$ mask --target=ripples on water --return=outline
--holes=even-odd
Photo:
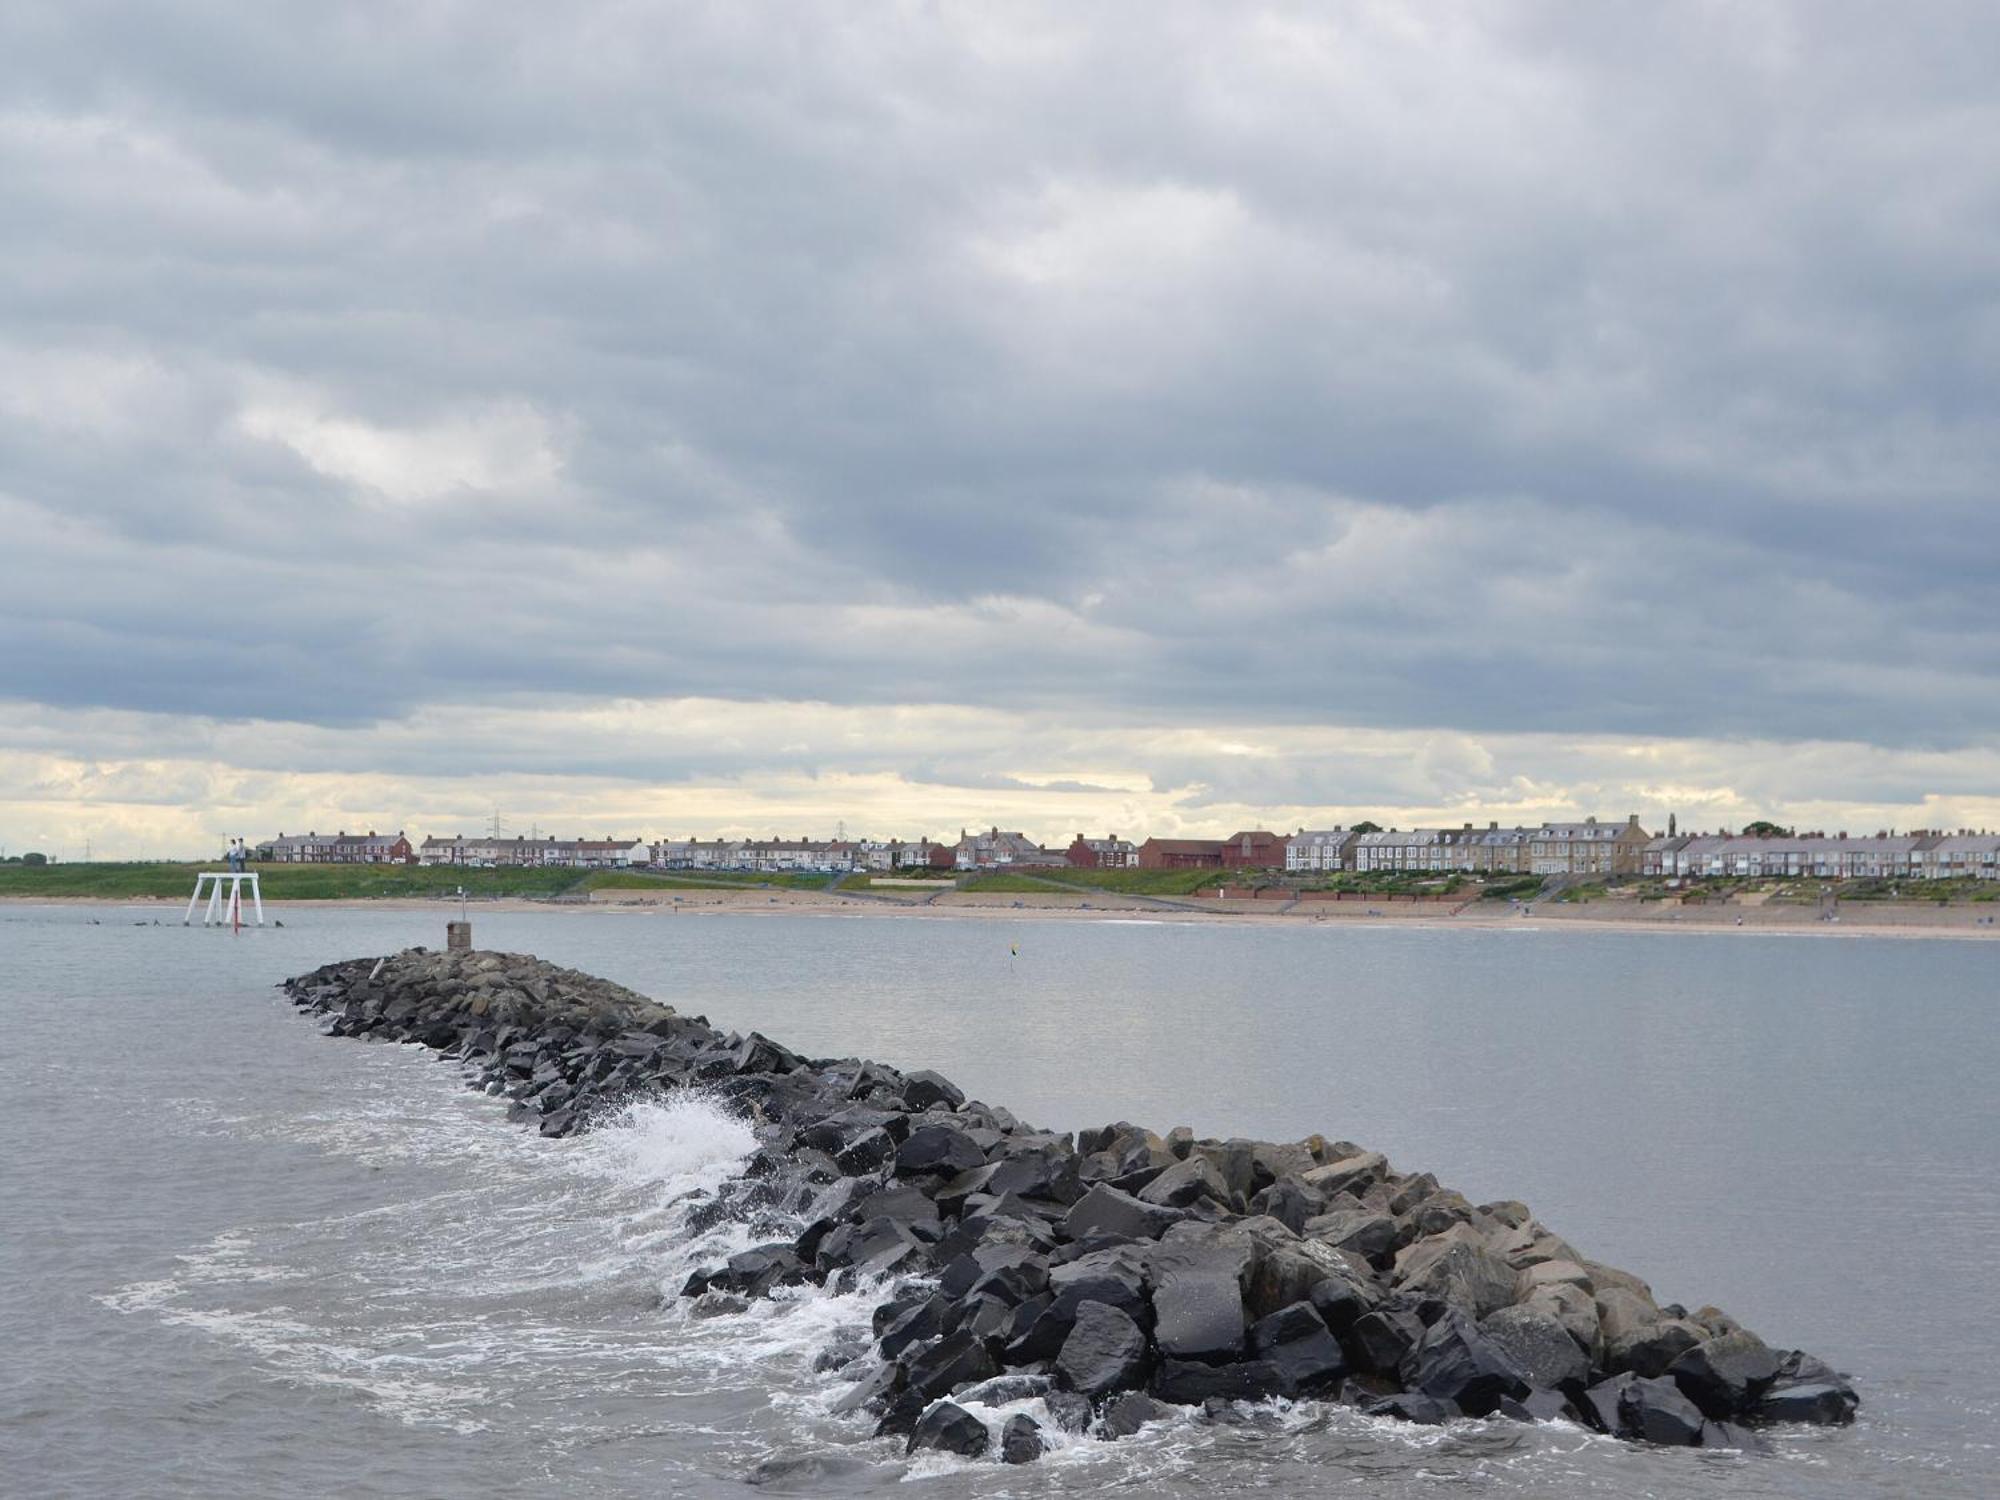
[[[265,989],[264,977],[200,988],[150,1034],[127,1018],[93,1038],[9,1014],[32,1086],[12,1117],[17,1163],[75,1163],[73,1184],[31,1179],[35,1218],[61,1221],[33,1267],[8,1266],[14,1289],[46,1276],[41,1392],[0,1410],[0,1453],[18,1456],[0,1490],[27,1495],[668,1495],[908,1492],[956,1497],[1098,1492],[1433,1495],[1461,1489],[1505,1495],[1871,1496],[1991,1494],[1990,1391],[1982,1389],[1948,1436],[1911,1434],[1862,1369],[1867,1406],[1855,1431],[1786,1433],[1767,1457],[1641,1449],[1567,1428],[1472,1422],[1422,1429],[1314,1404],[1267,1403],[1216,1422],[1185,1412],[1115,1445],[1075,1439],[1024,1470],[933,1455],[906,1462],[896,1441],[872,1439],[869,1419],[828,1414],[847,1379],[813,1365],[830,1344],[865,1342],[874,1296],[798,1288],[740,1316],[695,1320],[676,1294],[688,1273],[783,1226],[715,1223],[697,1210],[754,1148],[749,1128],[699,1097],[647,1099],[577,1139],[544,1141],[422,1050],[323,1039]],[[976,933],[921,934],[874,923],[930,961]],[[332,937],[328,951],[282,960],[284,973],[362,945]],[[591,922],[564,917],[548,930],[575,942]],[[1173,974],[1185,971],[1190,938],[1174,933]],[[980,1412],[994,1427],[1032,1401]],[[61,969],[81,1000],[92,982]],[[798,961],[772,926],[779,962]]]
[[[1218,1424],[1186,1411],[1116,1445],[1067,1437],[1030,1472],[932,1454],[905,1461],[895,1441],[871,1439],[871,1419],[827,1414],[847,1379],[812,1367],[823,1348],[866,1338],[876,1293],[793,1288],[737,1317],[694,1320],[676,1293],[690,1272],[767,1237],[736,1221],[692,1231],[689,1218],[755,1148],[751,1129],[702,1097],[672,1096],[633,1103],[584,1137],[550,1142],[503,1120],[499,1104],[465,1093],[414,1049],[369,1048],[362,1089],[344,1106],[297,1116],[211,1118],[201,1128],[301,1142],[379,1171],[446,1175],[453,1183],[342,1214],[227,1232],[179,1256],[173,1275],[131,1283],[103,1296],[107,1308],[194,1330],[289,1386],[357,1399],[410,1433],[505,1434],[551,1486],[645,1493],[646,1474],[700,1490],[752,1479],[766,1493],[858,1492],[920,1480],[928,1493],[1001,1495],[1115,1488],[1197,1494],[1274,1486],[1309,1490],[1365,1481],[1393,1492],[1472,1484],[1519,1493],[1627,1494],[1631,1484],[1696,1480],[1716,1494],[1750,1461],[1726,1454],[1649,1454],[1563,1426],[1531,1430],[1498,1421],[1427,1430],[1311,1403],[1266,1402]],[[1046,1419],[1040,1401],[972,1408],[995,1428],[1019,1410]],[[1810,1440],[1778,1462],[1812,1463]]]

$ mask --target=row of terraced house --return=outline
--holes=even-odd
[[[418,846],[399,833],[280,834],[257,845],[257,858],[276,863],[410,863],[465,867],[651,868],[766,873],[930,872],[1044,868],[1278,870],[1298,876],[1341,872],[1668,878],[1789,877],[1914,880],[1956,878],[2000,880],[2000,833],[1922,831],[1861,837],[1819,834],[1773,837],[1720,834],[1650,835],[1633,815],[1622,821],[1548,822],[1532,826],[1462,825],[1453,828],[1300,830],[1291,836],[1251,829],[1220,839],[1077,837],[1067,847],[1043,846],[1015,830],[962,831],[957,841],[879,839],[570,839],[488,836],[425,837]]]
[[[1678,835],[1649,841],[1642,857],[1642,874],[1681,878],[1770,877],[1909,880],[1964,879],[2000,880],[2000,833],[1922,831],[1857,837],[1821,834],[1767,837],[1744,835]]]
[[[1633,815],[1621,823],[1595,819],[1503,828],[1496,821],[1481,828],[1469,823],[1456,828],[1302,830],[1285,842],[1283,866],[1288,873],[1380,872],[1614,876],[1640,874],[1651,837]]]

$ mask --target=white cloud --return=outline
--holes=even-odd
[[[562,469],[553,426],[529,403],[517,401],[492,404],[419,425],[393,426],[370,423],[298,403],[258,403],[243,408],[235,424],[245,435],[288,447],[320,474],[355,485],[394,502],[416,502],[457,495],[531,491],[552,481]]]

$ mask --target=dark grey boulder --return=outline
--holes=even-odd
[[[1060,1225],[1063,1236],[1071,1240],[1081,1240],[1099,1236],[1132,1239],[1158,1239],[1169,1227],[1187,1218],[1183,1211],[1143,1202],[1132,1195],[1101,1183],[1092,1186],[1071,1208]]]
[[[1339,1336],[1348,1332],[1359,1319],[1374,1308],[1376,1295],[1364,1290],[1356,1279],[1343,1276],[1333,1276],[1314,1284],[1307,1297],[1332,1332]]]
[[[1123,1311],[1103,1303],[1086,1301],[1077,1308],[1073,1324],[1056,1360],[1057,1377],[1069,1388],[1094,1398],[1142,1385],[1148,1360],[1146,1338],[1136,1322]]]
[[[1440,1425],[1463,1415],[1453,1402],[1415,1392],[1403,1392],[1380,1397],[1363,1405],[1362,1410],[1366,1415],[1391,1417],[1399,1420],[1426,1425]]]
[[[999,1372],[985,1342],[966,1331],[959,1331],[916,1348],[903,1360],[908,1387],[930,1399],[947,1394],[960,1385],[985,1380]]]
[[[1108,1440],[1134,1435],[1147,1423],[1164,1417],[1168,1413],[1162,1405],[1146,1394],[1128,1390],[1115,1396],[1105,1404],[1098,1430]]]
[[[1214,1365],[1168,1358],[1161,1361],[1148,1388],[1158,1399],[1180,1405],[1199,1405],[1213,1397],[1228,1400],[1259,1400],[1291,1393],[1283,1374],[1270,1360],[1257,1359],[1226,1365]]]
[[[1705,1332],[1689,1321],[1663,1317],[1659,1322],[1632,1328],[1606,1339],[1604,1365],[1614,1371],[1628,1371],[1644,1378],[1654,1378],[1665,1374],[1675,1361],[1704,1341]]]
[[[1031,1418],[1022,1412],[1009,1417],[1003,1426],[1000,1439],[1001,1459],[1006,1464],[1021,1464],[1035,1461],[1042,1455],[1045,1446],[1042,1428]]]
[[[1479,1327],[1524,1372],[1532,1386],[1547,1388],[1579,1385],[1589,1378],[1589,1361],[1561,1323],[1549,1313],[1524,1305],[1500,1310],[1481,1320]]]
[[[1256,1321],[1250,1332],[1250,1346],[1255,1356],[1268,1360],[1278,1368],[1289,1387],[1300,1392],[1319,1389],[1337,1382],[1346,1372],[1346,1361],[1340,1346],[1310,1302],[1298,1302]]]
[[[1810,1383],[1783,1387],[1770,1391],[1754,1404],[1748,1415],[1759,1422],[1793,1422],[1820,1425],[1844,1425],[1854,1421],[1860,1400],[1852,1388],[1842,1384]]]
[[[1142,1202],[1172,1208],[1187,1208],[1204,1198],[1228,1207],[1232,1198],[1221,1174],[1205,1156],[1193,1155],[1164,1169],[1135,1194]]]
[[[1312,1169],[1302,1174],[1305,1183],[1323,1194],[1330,1201],[1342,1193],[1356,1194],[1368,1184],[1376,1180],[1388,1169],[1386,1159],[1378,1152],[1360,1152]]]
[[[1358,1318],[1342,1338],[1343,1347],[1356,1369],[1364,1373],[1395,1375],[1415,1350],[1426,1330],[1414,1312],[1405,1307],[1377,1309]]]
[[[909,1435],[907,1451],[914,1452],[927,1449],[947,1452],[970,1458],[982,1457],[990,1446],[991,1437],[985,1423],[951,1401],[940,1401],[928,1407],[917,1420]]]
[[[1519,1365],[1464,1312],[1449,1310],[1426,1330],[1416,1349],[1405,1359],[1401,1372],[1407,1386],[1429,1396],[1451,1400],[1465,1415],[1477,1417],[1491,1414],[1504,1398],[1522,1399],[1534,1385]]]
[[[859,1224],[837,1226],[819,1238],[815,1251],[815,1266],[821,1274],[848,1267],[877,1263],[894,1253],[920,1250],[920,1244],[909,1225],[890,1218],[875,1218]]]
[[[938,1222],[938,1205],[917,1187],[909,1184],[894,1184],[879,1189],[860,1199],[853,1209],[853,1218],[862,1221],[879,1217],[904,1222]]]
[[[1582,1394],[1577,1404],[1579,1412],[1589,1425],[1610,1436],[1629,1436],[1622,1412],[1622,1403],[1625,1391],[1642,1377],[1624,1372],[1589,1386]]]
[[[937,1104],[954,1109],[965,1102],[965,1094],[947,1079],[930,1070],[920,1070],[906,1075],[902,1095],[903,1102],[910,1110],[920,1112]]]
[[[898,1176],[934,1175],[952,1177],[985,1164],[984,1154],[965,1132],[949,1126],[934,1124],[914,1128],[895,1152],[895,1170]]]
[[[1383,1262],[1405,1243],[1405,1225],[1395,1218],[1359,1207],[1350,1207],[1324,1212],[1309,1219],[1300,1232],[1309,1237],[1360,1256],[1372,1262]]]
[[[1150,1322],[1151,1311],[1141,1283],[1109,1270],[1098,1270],[1086,1275],[1051,1280],[1054,1295],[1007,1347],[1004,1355],[1011,1365],[1053,1358],[1060,1352],[1074,1323],[1079,1308],[1092,1301],[1118,1308],[1137,1323]]]
[[[990,1295],[972,1295],[958,1304],[959,1314],[957,1329],[965,1332],[987,1345],[990,1350],[999,1348],[1011,1339],[1014,1309],[1012,1304]]]
[[[952,1260],[940,1276],[939,1289],[944,1295],[955,1298],[967,1295],[994,1272],[1006,1270],[1018,1271],[1027,1284],[1022,1292],[1024,1297],[1045,1288],[1048,1278],[1046,1264],[1037,1252],[1027,1246],[1005,1243],[985,1243]]]
[[[894,1139],[887,1131],[878,1127],[862,1131],[830,1153],[842,1173],[857,1175],[874,1171],[892,1158],[897,1148]]]
[[[1694,1446],[1700,1442],[1705,1420],[1699,1408],[1684,1395],[1673,1381],[1663,1378],[1635,1378],[1624,1388],[1619,1401],[1621,1429],[1642,1441],[1660,1446]]]
[[[1779,1376],[1780,1356],[1752,1334],[1741,1330],[1717,1336],[1683,1353],[1667,1367],[1666,1374],[1707,1417],[1721,1421],[1748,1410]]]
[[[1154,1340],[1161,1352],[1169,1357],[1223,1364],[1242,1355],[1247,1324],[1240,1285],[1232,1275],[1207,1271],[1181,1271],[1153,1291],[1155,1317]]]
[[[765,1296],[776,1286],[797,1284],[810,1280],[810,1275],[790,1244],[781,1242],[756,1247],[732,1255],[722,1268],[709,1276],[706,1289],[732,1292],[751,1297]]]
[[[1274,1218],[1296,1233],[1302,1233],[1308,1220],[1326,1211],[1326,1198],[1295,1177],[1283,1177],[1254,1195],[1249,1206],[1253,1213]]]

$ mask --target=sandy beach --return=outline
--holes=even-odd
[[[471,900],[469,911],[566,911],[582,914],[643,916],[776,915],[917,920],[1101,920],[1277,926],[1391,926],[1441,930],[1599,931],[1780,935],[1814,938],[1861,936],[1913,939],[2000,940],[2000,903],[1943,906],[1912,902],[1849,903],[1830,921],[1810,907],[1718,903],[1708,906],[1610,900],[1578,904],[1549,903],[1523,908],[1502,902],[1432,903],[1314,903],[1288,907],[1268,901],[1208,901],[1116,895],[994,894],[947,890],[926,898],[831,892],[690,889],[676,892],[601,891],[584,900],[551,901],[512,897]],[[266,900],[267,914],[281,921],[287,913],[329,908],[428,911],[456,910],[457,898],[377,898],[316,901]],[[76,898],[1,898],[15,903],[142,910],[161,916],[184,913],[185,902],[164,899]]]

